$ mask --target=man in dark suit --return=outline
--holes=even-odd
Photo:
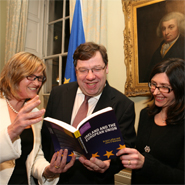
[[[75,69],[76,71],[77,82],[73,82],[56,87],[51,92],[46,111],[45,116],[47,116],[61,120],[67,123],[73,124],[74,119],[78,110],[84,99],[85,95],[92,97],[88,101],[89,106],[87,115],[109,106],[113,108],[115,112],[123,137],[125,143],[127,147],[135,147],[135,131],[134,127],[135,117],[134,103],[123,94],[109,85],[107,81],[108,67],[108,61],[107,52],[105,47],[91,42],[87,42],[78,46],[73,56]],[[112,160],[102,161],[96,158],[91,158],[89,161],[81,156],[67,172],[60,175],[60,179],[58,184],[114,184],[114,174],[119,172],[123,167],[118,157]],[[42,137],[43,135],[43,150],[47,159],[50,160],[49,153],[48,155],[50,140],[48,131],[43,124]]]
[[[146,76],[144,81],[148,82],[149,76],[151,71],[155,65],[156,64],[166,59],[171,58],[178,58],[185,59],[185,36],[184,38],[185,30],[185,15],[179,12],[171,12],[167,14],[161,19],[157,28],[157,36],[159,37],[163,37],[163,40],[160,45],[154,53],[152,57],[151,61],[148,66]]]

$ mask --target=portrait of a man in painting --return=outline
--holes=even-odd
[[[185,59],[185,44],[184,40],[185,28],[185,15],[179,12],[171,12],[162,17],[156,30],[156,33],[159,38],[163,38],[163,39],[156,51],[155,51],[149,64],[147,68],[145,79],[142,79],[147,82],[151,71],[155,65],[155,64],[168,58],[178,58]]]
[[[170,58],[180,58],[185,59],[185,1],[179,0],[135,0],[131,1],[122,0],[123,4],[123,11],[125,15],[125,29],[124,34],[125,42],[125,62],[127,70],[127,79],[125,87],[125,91],[128,96],[147,95],[149,92],[148,85],[148,81],[151,70],[155,64],[165,59]]]

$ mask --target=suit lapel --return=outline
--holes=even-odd
[[[11,124],[11,122],[8,110],[7,104],[5,99],[1,98],[0,99],[0,116],[1,122],[4,124],[1,125],[1,129],[0,130],[4,129],[5,128],[9,125]]]
[[[67,88],[66,92],[65,93],[64,99],[62,101],[62,108],[63,106],[62,110],[67,110],[65,111],[61,111],[65,113],[62,116],[63,119],[61,120],[65,121],[65,122],[70,124],[71,120],[72,112],[74,104],[76,94],[78,86],[77,83],[71,83]]]
[[[94,111],[92,112],[95,112],[102,109],[112,105],[112,100],[114,99],[114,95],[112,94],[112,90],[107,81],[106,84],[105,88],[104,88],[101,96],[96,106],[95,107]]]

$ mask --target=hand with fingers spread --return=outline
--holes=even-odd
[[[52,178],[58,176],[59,176],[60,173],[64,173],[65,172],[71,167],[72,167],[75,161],[76,157],[77,156],[73,155],[71,160],[70,162],[66,164],[67,160],[68,151],[67,149],[63,150],[62,149],[58,152],[55,152],[51,160],[50,165],[47,166],[44,171],[43,176],[46,178]]]
[[[89,160],[88,160],[81,156],[80,158],[79,156],[79,160],[88,170],[97,172],[102,173],[103,173],[109,168],[110,164],[110,160],[102,161],[94,157],[93,157]]]
[[[129,148],[126,148],[119,150],[116,155],[119,156],[120,156],[120,160],[121,160],[124,167],[132,169],[138,169],[142,168],[145,160],[145,157],[141,154],[135,149]]]
[[[37,123],[43,119],[42,115],[43,116],[45,112],[45,109],[39,110],[35,112],[33,111],[32,113],[32,110],[38,106],[41,102],[38,95],[35,96],[35,97],[26,103],[18,113],[16,117],[12,123],[12,124],[8,126],[8,133],[12,141],[18,136],[20,135],[25,128],[33,124]]]

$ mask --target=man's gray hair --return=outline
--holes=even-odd
[[[180,34],[184,36],[185,36],[185,15],[179,12],[171,12],[169,13],[162,17],[162,18],[159,23],[157,28],[156,33],[158,37],[163,37],[162,32],[162,24],[164,21],[168,21],[172,19],[176,19],[177,20],[177,24],[179,31]]]

